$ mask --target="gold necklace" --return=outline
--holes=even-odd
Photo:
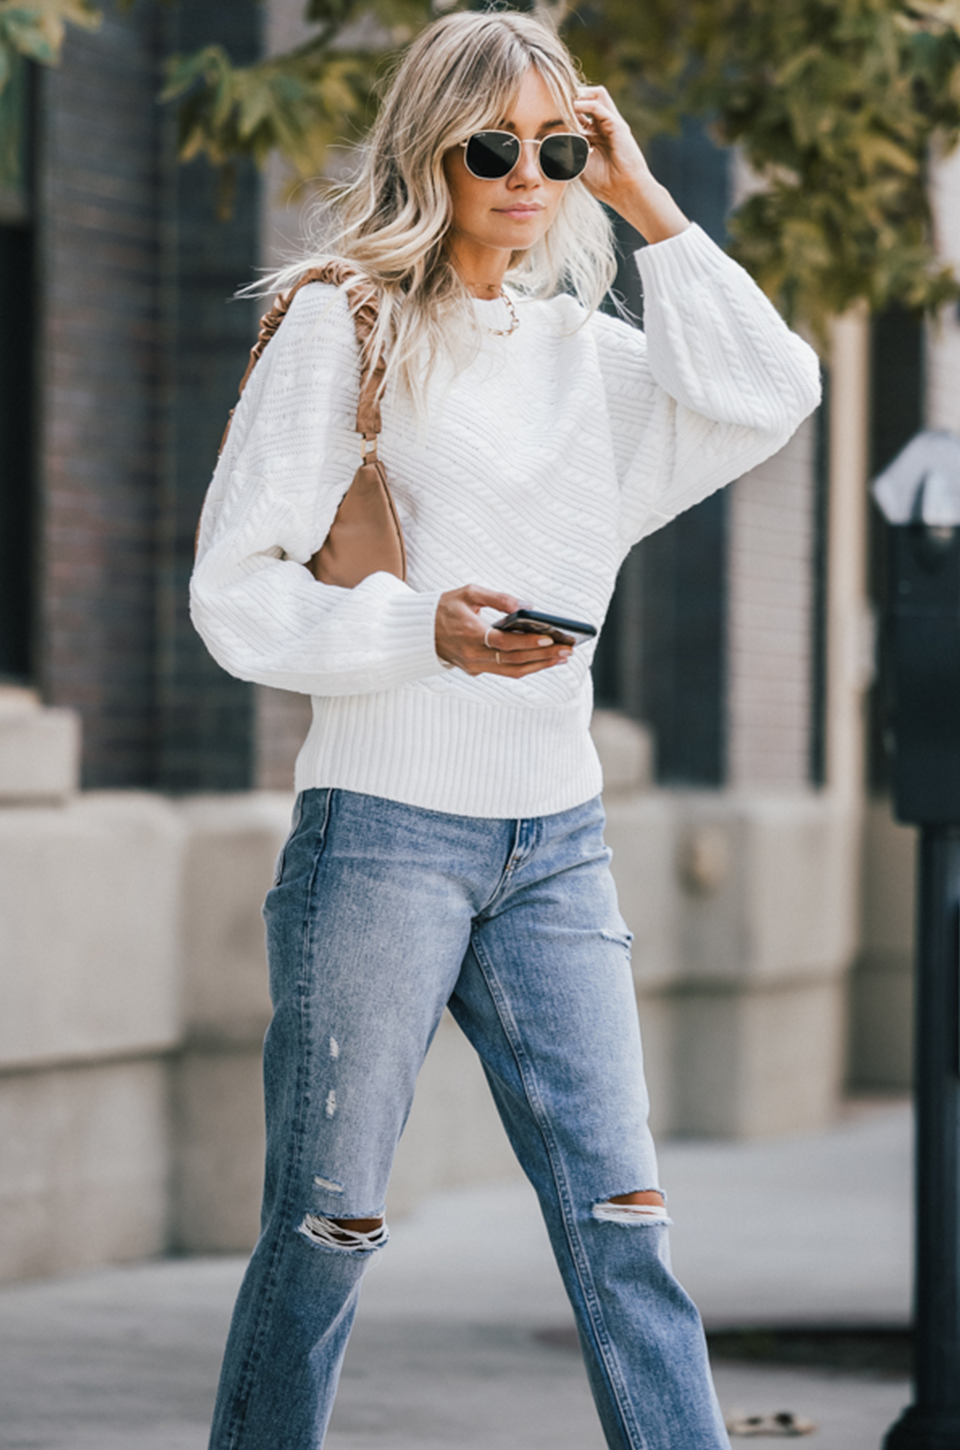
[[[498,298],[492,300],[500,300],[505,303],[510,317],[510,326],[506,329],[498,329],[486,328],[489,334],[495,336],[509,336],[519,328],[520,320],[512,299],[501,289]]]

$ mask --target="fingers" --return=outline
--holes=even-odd
[[[581,87],[573,106],[581,121],[585,121],[588,127],[597,126],[602,130],[610,128],[622,119],[614,101],[604,86]]]
[[[440,595],[435,624],[436,650],[441,659],[462,669],[470,675],[489,673],[515,678],[566,663],[572,652],[570,645],[559,644],[550,637],[502,631],[486,624],[479,614],[480,608],[494,608],[510,614],[519,606],[515,597],[474,585],[467,585]]]
[[[554,660],[551,664],[537,661],[524,665],[513,665],[493,666],[474,672],[484,674],[489,673],[508,678],[519,679],[552,667],[558,667],[566,664],[566,660]]]
[[[484,607],[498,609],[507,614],[512,613],[520,606],[515,597],[474,584],[470,584],[454,592],[472,609],[478,609]]]
[[[508,678],[518,678],[547,669],[566,665],[570,652],[551,651],[550,656],[545,649],[537,656],[531,657],[529,653],[523,654],[515,652],[509,655],[501,651],[488,651],[486,658],[464,667],[470,675],[493,674]]]
[[[538,638],[527,635],[514,635],[493,629],[489,633],[490,642],[481,649],[470,651],[469,658],[463,666],[469,673],[493,673],[508,677],[514,677],[565,664],[573,653],[571,647],[558,645],[551,639],[543,636],[543,643],[538,642]]]
[[[535,635],[529,632],[513,631],[501,631],[492,626],[484,631],[484,644],[487,649],[499,652],[514,653],[524,652],[531,655],[531,658],[539,658],[543,650],[555,646],[557,642],[549,635]]]
[[[500,631],[492,627],[483,631],[480,620],[474,620],[474,629],[460,640],[457,663],[469,674],[493,673],[506,677],[516,677],[566,663],[572,652],[571,647],[557,644],[551,637]]]

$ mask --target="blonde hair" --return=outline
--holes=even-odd
[[[464,359],[464,343],[478,345],[479,333],[470,294],[446,255],[445,242],[453,214],[443,163],[445,153],[475,131],[499,122],[508,110],[530,65],[535,66],[573,129],[579,129],[573,107],[580,79],[574,60],[552,27],[531,15],[499,10],[450,14],[430,24],[414,40],[392,75],[377,119],[360,151],[360,165],[352,180],[329,191],[324,212],[322,251],[312,250],[269,278],[269,286],[287,287],[306,269],[336,258],[347,261],[376,287],[380,298],[379,323],[369,345],[373,353],[386,350],[388,375],[395,375],[421,413],[431,364],[441,350]],[[603,209],[579,178],[567,184],[552,225],[536,245],[512,255],[507,275],[513,287],[529,297],[548,297],[566,289],[591,312],[611,287],[616,267],[611,225]]]

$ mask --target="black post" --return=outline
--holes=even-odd
[[[919,872],[916,1053],[916,1242],[914,1402],[886,1434],[883,1450],[960,1450],[960,825],[926,825],[922,827]]]

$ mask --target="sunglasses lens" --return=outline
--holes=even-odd
[[[482,179],[499,179],[505,177],[516,164],[519,157],[520,147],[517,138],[506,132],[486,131],[476,133],[469,138],[465,154],[466,166],[473,175]]]
[[[573,180],[583,172],[589,156],[589,145],[584,137],[574,134],[557,134],[545,138],[540,149],[540,165],[545,177],[551,180],[565,182]]]

